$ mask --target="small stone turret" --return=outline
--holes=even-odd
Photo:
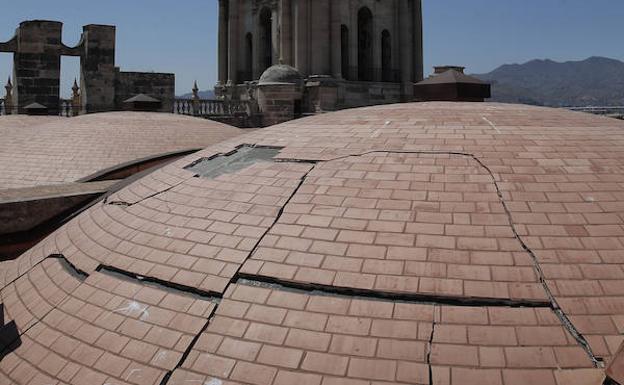
[[[260,111],[263,115],[262,122],[262,126],[268,126],[288,121],[298,117],[301,113],[301,105],[304,87],[304,78],[302,74],[294,68],[287,65],[280,64],[268,68],[262,75],[258,83],[258,103]]]
[[[13,87],[10,76],[5,87],[6,93],[4,101],[4,106],[5,114],[9,116],[12,112],[13,108],[13,95],[12,93]]]

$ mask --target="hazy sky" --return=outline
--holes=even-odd
[[[424,16],[425,72],[429,74],[431,66],[439,64],[459,64],[467,66],[470,73],[487,72],[504,63],[520,63],[536,58],[548,58],[561,61],[583,59],[590,56],[605,56],[624,60],[624,0],[423,0]],[[83,24],[112,24],[117,26],[117,51],[116,64],[125,70],[175,72],[178,94],[189,92],[196,78],[202,89],[212,88],[216,80],[217,0],[108,0],[104,1],[84,0],[3,0],[0,9],[0,41],[11,39],[20,21],[32,19],[58,20],[64,22],[63,40],[66,45],[73,46],[78,42]],[[74,77],[78,76],[79,58],[63,58],[62,92],[67,95]],[[0,85],[4,85],[12,67],[11,54],[0,53]]]

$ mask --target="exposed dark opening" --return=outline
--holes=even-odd
[[[301,117],[303,113],[302,106],[302,100],[300,99],[298,99],[294,101],[294,117],[297,118]]]
[[[260,33],[260,60],[262,64],[261,72],[273,65],[273,58],[272,35],[272,19],[271,10],[265,6],[260,13],[260,29],[259,27]]]
[[[281,147],[257,147],[249,145],[243,145],[237,149],[227,154],[220,154],[210,158],[202,158],[186,167],[184,169],[194,172],[201,177],[213,179],[221,175],[233,173],[248,167],[259,162],[269,162],[280,153]]]
[[[20,346],[21,346],[21,340],[19,331],[16,324],[14,320],[12,320],[5,324],[4,315],[5,315],[4,306],[1,302],[0,305],[0,360],[9,354]]]
[[[392,45],[391,38],[390,34],[388,30],[383,30],[381,38],[382,62],[382,81],[387,82],[392,81],[392,72],[391,68],[392,64]]]
[[[347,25],[341,25],[341,69],[342,77],[347,80],[350,78],[349,73],[349,33]]]
[[[373,81],[373,16],[369,8],[363,6],[358,13],[358,79],[362,81]]]
[[[251,33],[247,33],[245,37],[245,72],[242,78],[243,80],[248,81],[253,80],[253,36]]]

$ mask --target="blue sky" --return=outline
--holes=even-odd
[[[624,60],[624,0],[423,0],[424,13],[425,71],[429,74],[431,66],[439,64],[459,64],[467,66],[470,73],[487,72],[504,63],[520,63],[536,58],[548,58],[559,61],[583,59],[590,56],[605,56]],[[117,64],[124,70],[175,72],[178,95],[189,91],[195,78],[202,89],[212,88],[216,77],[217,0],[110,0],[104,1],[82,0],[20,0],[2,2],[0,14],[0,40],[5,41],[11,38],[20,21],[32,19],[60,20],[64,22],[64,43],[71,46],[77,43],[83,24],[112,24],[117,26]],[[62,94],[67,95],[74,77],[78,74],[78,58],[63,58]],[[11,54],[0,53],[0,82],[3,86],[12,68]]]

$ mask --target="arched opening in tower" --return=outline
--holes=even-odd
[[[350,79],[349,56],[349,33],[347,25],[341,25],[341,73],[343,78],[347,80]]]
[[[259,55],[262,67],[262,72],[273,65],[273,58],[272,35],[272,19],[271,10],[266,7],[261,10],[260,15],[260,55]]]
[[[358,13],[358,77],[360,81],[373,81],[373,17],[372,13],[368,7],[362,7]]]
[[[381,35],[382,67],[382,81],[387,82],[393,81],[392,76],[392,49],[391,36],[388,30],[384,30]]]
[[[81,67],[80,57],[68,56],[61,56],[60,90],[59,111],[62,116],[70,116],[74,115],[74,109],[76,115],[80,110],[80,102],[81,82],[80,65]]]

